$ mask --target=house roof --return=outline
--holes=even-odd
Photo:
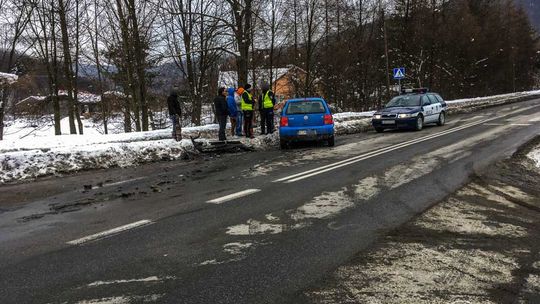
[[[18,76],[13,74],[5,73],[0,72],[0,86],[4,86],[13,84],[18,81]]]
[[[78,91],[78,102],[82,104],[96,104],[102,101],[100,95],[84,91]],[[30,96],[16,103],[19,104],[30,102],[42,102],[47,101],[50,97],[50,95],[45,96],[40,95],[36,96]],[[102,94],[107,97],[115,97],[124,98],[127,96],[123,92],[115,91],[107,91]],[[67,98],[68,94],[66,90],[59,90],[58,96],[62,98]]]

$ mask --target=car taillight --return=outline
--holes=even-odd
[[[287,127],[288,125],[288,117],[281,117],[280,124],[281,127]]]
[[[333,124],[333,118],[331,114],[326,114],[324,117],[324,124]]]

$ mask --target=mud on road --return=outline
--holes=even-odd
[[[509,303],[540,303],[540,186],[540,170],[526,155],[533,147],[540,144],[540,136],[519,149],[510,159],[499,162],[472,177],[469,183],[456,192],[415,219],[384,237],[369,250],[356,256],[348,263],[340,267],[321,282],[299,295],[298,302],[311,303]]]

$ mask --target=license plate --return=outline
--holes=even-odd
[[[382,124],[395,124],[395,120],[384,120],[383,119]]]
[[[312,135],[316,135],[316,131],[314,130],[299,130],[297,133],[297,135],[302,136]]]

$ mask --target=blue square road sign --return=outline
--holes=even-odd
[[[396,79],[404,79],[405,77],[405,68],[403,67],[399,67],[401,68],[394,68],[393,71],[393,78]]]

